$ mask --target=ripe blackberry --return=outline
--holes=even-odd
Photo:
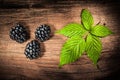
[[[51,31],[50,26],[43,24],[45,25],[42,25],[36,29],[35,34],[36,39],[40,40],[42,42],[47,40],[51,37],[50,36]]]
[[[40,43],[36,40],[32,40],[32,41],[28,43],[25,49],[24,55],[25,54],[27,58],[32,59],[38,58],[40,54]]]
[[[24,26],[20,24],[17,24],[15,27],[11,28],[10,33],[10,37],[11,39],[16,41],[17,42],[22,43],[29,39],[29,34]]]

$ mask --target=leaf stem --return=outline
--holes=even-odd
[[[89,32],[88,30],[83,36],[83,40],[84,38],[86,41],[87,34],[88,36]]]

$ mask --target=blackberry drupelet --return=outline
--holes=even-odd
[[[17,42],[22,43],[29,39],[29,34],[27,30],[23,25],[19,24],[18,23],[15,27],[11,28],[10,33],[10,37],[11,39],[16,41]]]
[[[32,59],[38,58],[40,55],[40,43],[36,40],[32,40],[32,41],[28,43],[25,49],[24,55],[25,54],[27,58]]]
[[[49,39],[51,34],[51,31],[50,26],[44,24],[42,25],[36,29],[35,34],[36,39],[41,40],[39,41],[43,42]]]

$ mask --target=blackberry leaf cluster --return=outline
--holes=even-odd
[[[80,58],[83,53],[86,53],[87,55],[95,65],[96,65],[100,56],[102,49],[102,44],[100,38],[105,37],[113,33],[112,32],[110,29],[103,25],[98,24],[94,26],[93,24],[94,24],[93,16],[92,15],[87,9],[83,9],[80,16],[81,16],[81,24],[77,23],[72,23],[68,24],[62,28],[63,29],[57,31],[56,33],[62,34],[63,35],[67,37],[68,37],[68,39],[63,45],[60,56],[60,60],[59,67],[61,67],[66,64],[69,64],[75,61],[79,58]]]

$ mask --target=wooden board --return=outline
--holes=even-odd
[[[81,0],[83,1],[75,0],[41,0],[37,2],[37,0],[26,1],[20,0],[22,1],[14,0],[1,0],[0,9],[0,79],[11,80],[65,80],[114,80],[112,79],[118,80],[120,79],[119,75],[120,67],[120,52],[119,54],[120,46],[120,29],[119,22],[120,18],[119,17],[120,11],[119,2],[115,2],[110,0],[106,1],[87,1]],[[38,59],[32,60],[27,59],[24,54],[24,51],[26,44],[35,38],[34,32],[37,27],[42,24],[47,24],[51,26],[53,32],[60,29],[64,26],[69,23],[74,22],[80,23],[81,20],[80,17],[81,10],[85,8],[90,10],[93,15],[95,22],[94,22],[96,25],[99,21],[101,25],[102,24],[106,24],[114,33],[114,34],[107,37],[101,39],[103,44],[103,48],[101,56],[98,63],[99,67],[99,69],[95,67],[86,55],[83,55],[79,60],[74,63],[67,65],[64,66],[60,69],[58,68],[60,51],[63,44],[66,40],[66,37],[60,35],[54,34],[54,35],[50,40],[46,41],[43,43],[41,43],[41,50],[44,55]],[[10,28],[14,26],[14,25],[19,22],[23,24],[27,27],[29,28],[31,37],[28,41],[21,44],[18,43],[14,41],[9,38],[9,34]]]

